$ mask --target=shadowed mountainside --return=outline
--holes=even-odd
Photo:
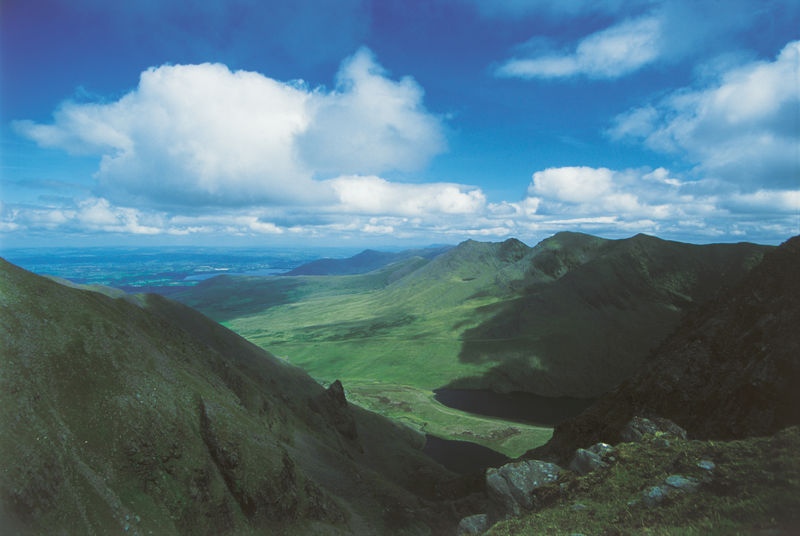
[[[421,453],[422,436],[347,403],[340,383],[325,390],[299,369],[281,361],[187,307],[152,294],[114,298],[93,291],[71,288],[27,272],[0,259],[0,426],[3,432],[0,442],[0,533],[58,533],[66,530],[86,534],[127,533],[242,534],[270,532],[285,534],[437,534],[453,530],[460,503],[443,499],[452,476]]]
[[[800,237],[794,237],[766,255],[763,261],[735,288],[688,315],[651,356],[643,369],[598,401],[579,416],[557,426],[551,442],[531,454],[536,457],[566,457],[578,447],[584,447],[598,441],[617,442],[623,426],[635,415],[651,415],[669,418],[685,428],[691,436],[703,439],[729,439],[771,434],[787,426],[800,423],[800,273]]]
[[[530,268],[522,282],[523,288],[518,297],[496,304],[491,318],[464,332],[460,359],[467,362],[492,364],[491,368],[479,378],[458,379],[450,387],[471,387],[488,386],[501,391],[527,390],[546,395],[597,396],[629,376],[656,345],[673,330],[683,314],[739,281],[760,259],[766,248],[750,244],[716,244],[700,246],[668,241],[645,235],[605,242],[571,233],[544,241],[527,256]]]

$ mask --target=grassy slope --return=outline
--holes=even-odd
[[[292,534],[325,534],[405,532],[413,534],[446,530],[450,522],[433,500],[433,487],[449,476],[417,450],[422,440],[412,432],[356,407],[333,409],[322,388],[300,369],[281,362],[187,307],[153,296],[116,300],[97,292],[68,288],[0,261],[0,427],[4,431],[0,445],[0,529],[11,531],[27,529],[39,534],[69,530],[86,534],[129,533],[248,533],[269,530]],[[348,435],[349,424],[354,424],[358,437]]]

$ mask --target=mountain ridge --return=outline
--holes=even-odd
[[[376,379],[432,389],[442,387],[531,392],[547,396],[596,397],[629,376],[652,348],[669,333],[686,311],[711,298],[716,292],[737,282],[771,247],[745,243],[697,245],[668,241],[645,235],[615,241],[569,231],[552,236],[531,247],[515,239],[494,243],[468,240],[430,259],[406,260],[363,275],[272,278],[214,278],[174,297],[211,315],[259,345],[285,355],[317,376],[330,379],[343,375],[358,380]],[[394,362],[391,370],[384,370],[380,360],[390,345],[408,359]],[[426,363],[428,375],[420,385],[418,372],[422,362]]]

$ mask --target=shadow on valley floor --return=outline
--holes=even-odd
[[[451,471],[464,475],[479,473],[481,474],[489,467],[498,467],[510,461],[508,457],[498,452],[478,444],[466,441],[450,440],[444,439],[428,434],[424,445],[423,452],[440,464]]]

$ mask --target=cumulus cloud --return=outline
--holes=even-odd
[[[642,142],[655,151],[683,153],[697,165],[697,172],[705,176],[746,186],[765,185],[775,188],[797,187],[800,176],[798,153],[800,145],[798,122],[800,115],[800,94],[797,83],[800,78],[800,40],[786,45],[773,61],[755,61],[723,72],[714,83],[702,88],[687,88],[676,91],[657,102],[630,111],[617,117],[608,134],[615,140],[630,139]]]
[[[43,146],[102,157],[96,175],[102,196],[122,202],[167,205],[230,206],[264,204],[316,204],[330,201],[331,192],[318,184],[317,176],[416,169],[445,148],[442,122],[422,106],[423,90],[411,79],[391,80],[369,51],[364,48],[342,64],[335,90],[311,89],[301,82],[281,82],[254,72],[234,71],[220,64],[168,65],[149,69],[141,75],[138,88],[112,103],[64,103],[55,113],[52,125],[18,121],[17,130]]]
[[[300,154],[303,161],[318,172],[341,174],[359,174],[379,173],[389,169],[418,170],[446,146],[439,118],[428,113],[422,104],[424,91],[412,78],[406,77],[398,81],[390,80],[369,50],[363,48],[344,63],[338,75],[335,91],[328,93],[318,91],[313,93],[309,105],[309,112],[313,119],[299,141]]]
[[[483,192],[479,189],[456,184],[444,183],[413,184],[403,183],[393,183],[376,176],[350,176],[336,178],[329,182],[339,201],[338,210],[350,213],[419,216],[430,214],[459,214],[470,215],[481,211],[486,202]]]
[[[570,214],[578,217],[611,215],[624,220],[644,218],[662,220],[685,215],[680,212],[682,203],[676,192],[681,186],[680,181],[670,177],[667,170],[660,168],[653,171],[631,170],[617,171],[606,168],[576,167],[547,168],[534,174],[527,195],[536,203],[536,213],[553,215]]]
[[[578,43],[574,52],[541,52],[530,58],[513,58],[502,64],[496,71],[497,75],[503,77],[536,78],[562,78],[583,75],[592,78],[616,78],[637,70],[657,59],[661,53],[661,22],[658,17],[646,16],[635,19],[628,20],[587,36]]]

